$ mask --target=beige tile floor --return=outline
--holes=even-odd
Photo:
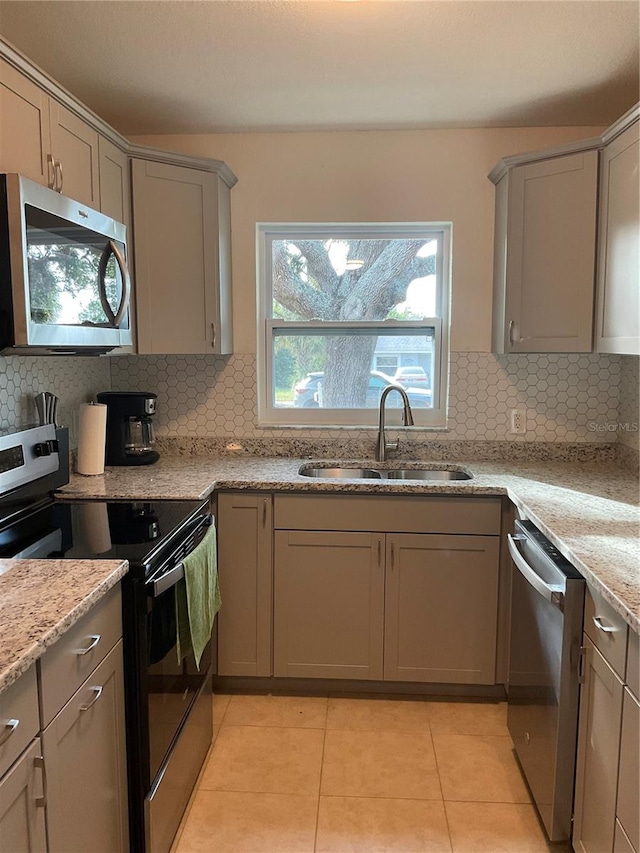
[[[181,853],[423,853],[570,853],[570,846],[547,844],[514,758],[506,726],[506,704],[263,696],[219,695],[214,698],[214,743],[173,850]]]

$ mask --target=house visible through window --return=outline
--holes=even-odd
[[[417,425],[441,426],[445,425],[448,349],[450,224],[432,223],[354,225],[294,224],[258,224],[258,326],[259,422],[265,425],[375,425],[382,391],[388,384],[404,388],[409,398]],[[400,394],[389,394],[388,407],[401,408]]]

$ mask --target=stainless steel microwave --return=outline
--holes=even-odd
[[[16,174],[2,174],[0,178],[0,351],[7,353],[56,354],[100,354],[132,343],[130,300],[130,279],[126,263],[126,227],[109,217]]]

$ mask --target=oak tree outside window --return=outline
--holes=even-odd
[[[257,226],[258,256],[258,330],[259,420],[262,425],[327,426],[376,424],[381,392],[387,384],[405,388],[418,426],[442,427],[446,424],[451,223],[369,224],[261,224]],[[401,408],[400,394],[388,396],[388,407]]]

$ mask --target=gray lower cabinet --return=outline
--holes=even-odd
[[[433,535],[429,534],[395,534],[386,536],[386,566],[384,680],[446,683],[495,684],[495,674],[499,562],[499,538],[494,536]]]
[[[640,851],[640,743],[640,703],[626,686],[624,690],[618,786],[616,816],[628,839],[636,851]]]
[[[274,675],[284,677],[335,678],[377,680],[383,676],[384,581],[384,534],[350,532],[281,530],[275,533],[274,608]]]
[[[40,739],[36,738],[0,782],[0,849],[5,853],[43,853],[47,850],[46,841],[42,751]]]
[[[47,779],[47,824],[49,853],[125,853],[128,849],[128,824],[122,655],[122,643],[120,639],[43,732],[42,737]]]
[[[222,606],[218,615],[218,674],[225,676],[270,676],[272,670],[272,496],[268,494],[246,494],[220,493],[217,499],[218,555]]]
[[[581,694],[576,781],[574,825],[572,838],[574,850],[578,853],[609,853],[613,850],[616,812],[616,797],[618,778],[618,758],[620,741],[623,698],[623,682],[588,637],[584,635],[585,654],[584,677]]]

